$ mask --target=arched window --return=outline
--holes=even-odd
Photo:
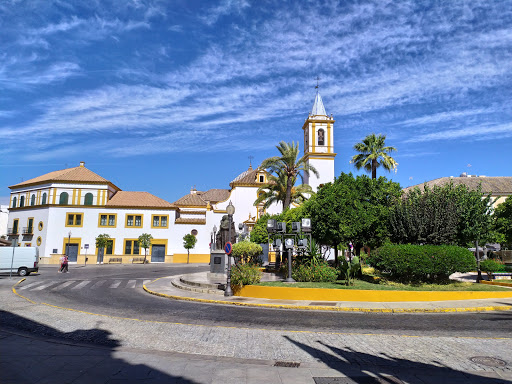
[[[34,193],[31,197],[31,201],[30,205],[33,206],[35,205],[35,195]]]
[[[22,196],[20,198],[20,207],[24,207],[25,202],[25,198],[26,197]]]
[[[84,201],[84,205],[89,205],[87,206],[93,205],[93,194],[91,193],[87,193],[85,196]]]
[[[15,196],[13,199],[12,207],[15,208],[16,208],[17,203],[17,199]]]
[[[59,204],[62,205],[66,205],[68,204],[68,200],[69,196],[67,192],[62,192],[60,195]]]
[[[42,203],[40,204],[44,204],[42,205],[46,204],[47,195],[46,191],[44,194],[43,192],[42,199]]]
[[[325,145],[325,131],[323,129],[319,129],[318,132],[318,145]]]

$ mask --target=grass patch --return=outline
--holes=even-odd
[[[298,282],[294,284],[288,284],[281,282],[264,282],[256,285],[263,286],[283,287],[292,288],[310,288],[333,289],[370,290],[412,291],[510,291],[509,288],[483,284],[477,284],[466,282],[452,282],[445,284],[422,284],[412,285],[397,283],[386,281],[382,281],[378,284],[356,279],[353,286],[346,286],[344,281],[338,281],[330,283],[310,282]]]

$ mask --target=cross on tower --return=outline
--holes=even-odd
[[[252,167],[252,159],[254,159],[254,156],[250,155],[252,156],[248,156],[248,158],[250,161],[250,167]]]
[[[316,79],[317,83],[317,86],[316,84],[315,89],[318,89],[319,87],[319,80],[320,80],[319,76],[318,75]]]

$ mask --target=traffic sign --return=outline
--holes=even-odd
[[[226,254],[229,255],[231,254],[232,250],[232,244],[231,242],[227,242],[225,245],[224,249]]]

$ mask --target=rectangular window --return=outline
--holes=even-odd
[[[13,225],[12,234],[16,235],[17,233],[18,235],[19,219],[14,219],[13,221]]]
[[[98,226],[101,227],[114,227],[116,226],[117,216],[116,214],[100,214],[99,217],[99,222]]]
[[[28,219],[27,228],[27,233],[32,234],[33,232],[33,226],[34,218],[30,218]]]
[[[82,227],[82,213],[67,213],[66,222],[66,226],[69,227]]]
[[[152,215],[152,228],[167,228],[168,226],[168,215]]]
[[[127,255],[139,255],[139,247],[138,240],[125,240],[125,252],[123,252]]]
[[[113,240],[108,240],[105,254],[110,255],[114,254],[113,253],[114,244]]]
[[[126,215],[126,227],[139,227],[139,228],[143,226],[143,216],[141,215]]]

